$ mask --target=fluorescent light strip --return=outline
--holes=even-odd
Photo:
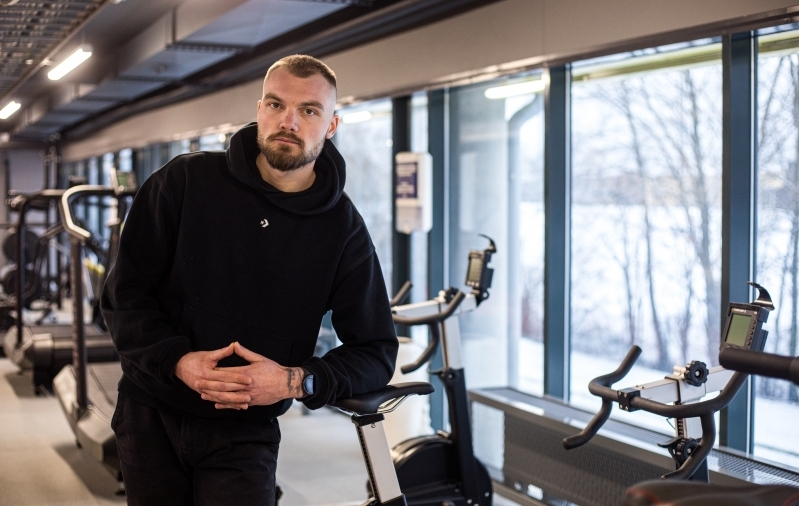
[[[502,99],[514,96],[540,92],[544,90],[545,84],[543,80],[539,79],[537,80],[527,81],[518,83],[488,88],[484,94],[486,98],[493,99]]]
[[[48,78],[51,80],[59,80],[89,58],[92,54],[92,50],[91,46],[85,45],[78,49],[60,64],[48,73]]]
[[[370,120],[372,117],[371,111],[360,111],[356,112],[342,115],[341,119],[343,123],[348,124],[361,122]]]
[[[4,120],[8,118],[21,108],[21,104],[15,101],[12,101],[3,108],[0,112],[0,119]]]

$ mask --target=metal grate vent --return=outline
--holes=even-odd
[[[102,4],[105,0],[75,0],[41,1],[21,0],[14,3],[4,2],[0,7],[0,98],[4,97],[22,77],[36,68],[46,56]]]
[[[770,464],[733,454],[722,450],[714,449],[708,459],[709,468],[739,477],[747,481],[760,484],[785,485],[799,487],[799,475],[795,472]]]

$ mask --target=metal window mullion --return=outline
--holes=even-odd
[[[752,32],[724,35],[722,45],[723,86],[722,195],[722,260],[720,310],[722,318],[720,328],[724,328],[729,301],[749,301],[750,289],[745,282],[754,278],[755,259],[754,248],[756,193],[756,146],[755,142],[756,120],[756,38]],[[750,378],[720,416],[719,444],[750,453],[753,448],[753,432],[754,398]]]
[[[545,90],[544,189],[545,234],[544,243],[544,391],[545,395],[567,400],[569,396],[570,330],[570,197],[571,175],[570,152],[570,70],[568,66],[547,68],[544,75],[546,86]]]
[[[395,158],[397,153],[401,152],[410,151],[411,131],[410,111],[411,101],[411,96],[403,96],[392,99],[392,157],[391,161],[392,173],[392,192],[391,196],[392,216],[391,226],[392,230],[392,268],[391,293],[395,293],[411,276],[410,264],[411,254],[410,248],[411,242],[410,235],[402,233],[396,231],[396,182]],[[407,327],[398,325],[398,331],[406,335],[408,331]]]
[[[429,297],[435,296],[439,290],[447,288],[448,284],[449,254],[449,169],[449,90],[442,89],[428,92],[428,150],[433,160],[433,224],[428,243],[428,275]],[[445,426],[445,416],[444,387],[436,375],[430,375],[429,380],[435,387],[435,391],[429,395],[431,424],[435,430],[443,430]],[[443,365],[440,348],[429,363],[432,370],[440,369]]]

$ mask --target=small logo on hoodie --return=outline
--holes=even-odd
[[[267,227],[269,224],[268,220],[266,219],[262,219],[260,223],[262,227]]]

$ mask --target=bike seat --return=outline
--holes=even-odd
[[[785,485],[769,485],[745,484],[736,486],[664,480],[654,480],[635,485],[627,489],[624,506],[653,506],[657,505],[684,506],[763,506],[771,505],[792,506],[799,506],[799,489]]]
[[[387,386],[380,390],[354,396],[349,398],[339,399],[331,405],[337,408],[360,415],[377,413],[381,405],[391,400],[410,395],[427,395],[433,392],[434,388],[431,384],[424,382],[406,382]]]

